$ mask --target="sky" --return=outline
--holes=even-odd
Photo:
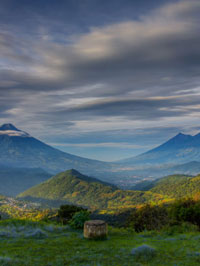
[[[85,157],[106,161],[112,161],[134,156],[150,149],[162,143],[180,132],[187,134],[197,134],[200,130],[200,0],[194,0],[86,0],[0,0],[0,123],[10,123],[49,144],[64,151]]]

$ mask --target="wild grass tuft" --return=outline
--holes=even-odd
[[[14,261],[9,257],[4,257],[0,256],[0,265],[3,266],[13,266],[14,265]]]
[[[132,255],[133,255],[136,260],[140,260],[147,261],[153,258],[154,256],[155,258],[156,253],[156,249],[148,245],[144,244],[142,246],[138,246],[138,247],[132,249],[131,254]]]

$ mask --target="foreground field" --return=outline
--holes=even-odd
[[[0,266],[7,266],[11,265],[20,266],[55,266],[84,266],[121,266],[138,265],[167,266],[184,265],[191,266],[200,264],[200,232],[193,232],[182,234],[163,233],[159,234],[155,232],[145,232],[138,234],[130,230],[109,228],[109,236],[107,240],[103,241],[93,241],[84,239],[81,231],[75,231],[66,226],[61,226],[30,222],[16,221],[0,221]],[[140,253],[134,252],[131,254],[132,249],[144,245],[148,245],[146,249],[143,247],[138,249]],[[154,248],[154,253],[149,252],[148,248]]]

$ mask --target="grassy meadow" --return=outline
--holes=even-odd
[[[139,233],[135,233],[132,229],[115,228],[109,227],[109,232],[108,239],[103,241],[85,240],[81,231],[72,229],[68,226],[55,225],[50,223],[13,220],[4,220],[0,222],[0,266],[6,266],[10,265],[21,266],[83,266],[127,266],[138,265],[167,266],[184,265],[191,266],[200,264],[200,233],[194,229],[180,231],[171,229],[159,232],[153,231],[146,231]]]

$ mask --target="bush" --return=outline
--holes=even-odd
[[[146,230],[157,230],[161,229],[164,225],[168,224],[168,215],[167,208],[163,206],[152,206],[148,204],[145,205],[145,206],[137,210],[133,211],[133,212],[128,219],[128,221],[127,225],[134,228],[136,232],[140,232]]]
[[[84,223],[90,219],[90,212],[89,212],[85,210],[83,211],[82,209],[82,211],[75,213],[72,218],[70,222],[70,226],[71,226],[75,229],[82,229],[84,227]]]
[[[171,220],[171,224],[179,224],[183,222],[188,222],[198,226],[200,229],[200,201],[196,201],[192,199],[183,199],[175,202],[169,207],[169,216]]]
[[[59,210],[58,211],[58,215],[64,224],[68,223],[72,218],[75,213],[78,212],[86,210],[84,209],[81,207],[80,207],[73,205],[61,205]]]
[[[93,212],[91,215],[91,219],[94,220],[103,220],[109,224],[110,225],[116,227],[126,227],[127,225],[127,218],[128,220],[130,216],[133,212],[133,209],[124,210],[119,209],[121,210],[115,211],[115,213],[114,214],[104,213],[103,214],[98,211]]]
[[[170,224],[163,228],[163,230],[162,230],[165,234],[169,235],[173,235],[185,233],[190,232],[197,232],[198,230],[198,226],[191,223],[185,222],[180,223],[175,225]]]

